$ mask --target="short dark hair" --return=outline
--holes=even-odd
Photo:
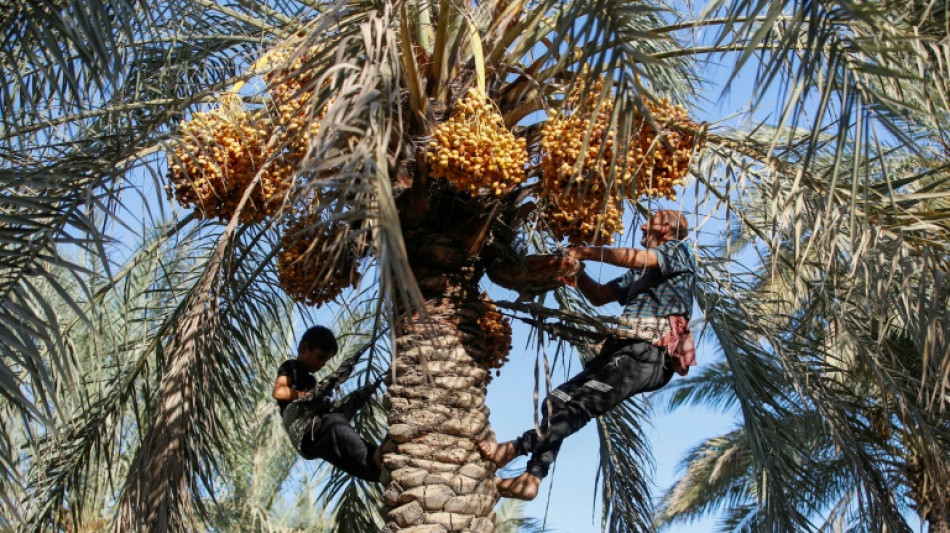
[[[319,348],[332,356],[336,354],[338,350],[338,345],[335,336],[331,330],[323,326],[313,326],[306,330],[299,342],[298,349],[305,348]]]

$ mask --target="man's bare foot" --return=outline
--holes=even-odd
[[[541,479],[527,471],[518,476],[513,478],[499,478],[496,482],[496,486],[499,492],[502,497],[526,500],[533,500],[538,494]]]
[[[502,468],[514,459],[516,455],[513,441],[508,441],[500,443],[494,441],[476,440],[476,444],[483,458],[495,464],[498,469]]]

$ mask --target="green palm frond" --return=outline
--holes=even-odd
[[[747,439],[742,430],[737,430],[709,439],[687,452],[679,466],[685,471],[682,476],[663,496],[656,517],[657,527],[668,528],[675,522],[684,522],[707,515],[723,507],[730,509],[742,509],[755,506],[756,487],[748,484],[756,478],[749,474],[753,467]]]
[[[674,409],[687,405],[697,406],[705,405],[717,410],[726,411],[737,407],[737,402],[731,374],[727,363],[723,361],[709,363],[705,362],[691,372],[689,377],[674,380],[663,389],[662,395],[669,395],[669,408]]]
[[[499,533],[544,533],[549,530],[542,526],[539,519],[525,516],[524,511],[525,502],[516,500],[506,499],[497,506],[495,511],[498,517],[498,526],[496,531]]]
[[[793,494],[798,460],[776,461],[774,450],[791,443],[785,433],[751,432],[752,425],[767,429],[768,416],[787,418],[801,406],[820,414],[824,448],[811,449],[812,461],[829,464],[824,450],[835,449],[833,468],[818,468],[813,475],[816,482],[799,490],[841,510],[839,518],[854,526],[886,523],[893,529],[907,528],[899,511],[906,506],[888,487],[901,482],[889,445],[881,445],[860,414],[869,409],[863,397],[894,396],[896,403],[874,407],[914,425],[933,450],[947,449],[939,424],[922,423],[936,404],[927,400],[939,386],[914,360],[920,361],[928,335],[916,333],[921,315],[909,312],[908,302],[926,316],[928,327],[941,329],[945,295],[938,280],[947,267],[938,243],[945,231],[945,219],[939,215],[916,218],[916,213],[931,213],[930,201],[939,205],[947,195],[940,187],[943,169],[904,149],[885,147],[864,157],[866,183],[858,186],[851,174],[834,174],[855,157],[849,152],[812,154],[811,165],[820,172],[814,177],[805,169],[794,175],[738,161],[728,164],[735,169],[735,183],[745,188],[741,196],[719,199],[734,215],[732,249],[720,250],[738,258],[753,252],[760,260],[759,270],[730,266],[730,262],[707,262],[706,277],[720,287],[701,291],[707,326],[716,334],[727,361],[706,374],[721,374],[708,384],[680,383],[673,392],[674,402],[697,401],[721,402],[728,398],[728,372],[750,441],[762,447],[753,453],[755,471],[772,485],[790,485],[769,495],[767,486],[757,497],[753,515],[738,507],[730,523],[737,527],[774,524],[777,518],[792,515],[786,509],[772,515],[773,500],[781,494]],[[747,140],[731,144],[713,140],[721,146],[747,155],[756,150]],[[885,339],[907,335],[920,349],[905,351]],[[788,502],[801,508],[802,517],[819,511],[804,502]],[[924,355],[927,364],[943,368],[947,359]],[[926,188],[929,194],[917,195],[918,188]],[[891,201],[882,202],[884,189]],[[905,214],[900,222],[892,213]],[[760,374],[771,366],[776,372]],[[941,466],[932,475],[942,476]]]
[[[40,96],[48,96],[53,100],[78,103],[102,95],[116,79],[124,53],[124,44],[136,38],[134,26],[142,19],[134,3],[120,1],[107,3],[85,4],[81,2],[13,2],[0,20],[0,30],[4,32],[3,46],[0,50],[0,60],[6,73],[16,73],[0,95],[0,104],[6,110],[18,110],[23,112],[5,113],[3,119],[5,126],[33,115],[47,101],[41,101]],[[48,92],[31,93],[34,88],[46,88]]]
[[[937,95],[946,93],[945,83],[919,69],[919,65],[932,63],[935,58],[928,49],[931,40],[945,34],[945,30],[928,35],[919,33],[919,27],[936,28],[941,17],[921,3],[909,6],[888,2],[859,6],[843,2],[822,3],[804,2],[792,3],[742,0],[734,2],[711,2],[705,9],[706,16],[724,18],[730,22],[721,26],[717,38],[718,42],[743,48],[734,68],[734,75],[755,57],[759,59],[755,82],[757,98],[761,101],[773,86],[787,89],[777,109],[783,123],[808,123],[813,127],[835,123],[841,142],[846,132],[858,134],[854,140],[862,147],[874,142],[866,127],[876,122],[896,138],[904,137],[903,121],[914,116],[929,122],[947,112],[946,99]],[[759,47],[769,48],[765,53],[756,53]]]
[[[50,387],[60,392],[60,410],[55,413],[50,432],[41,440],[28,444],[33,453],[23,469],[30,488],[29,497],[24,499],[25,521],[35,526],[52,519],[63,507],[63,499],[69,497],[69,486],[82,486],[88,472],[95,472],[94,464],[114,462],[115,448],[125,443],[114,435],[121,435],[127,422],[124,416],[126,407],[137,400],[136,395],[148,392],[148,379],[144,389],[138,389],[137,378],[154,375],[149,359],[154,356],[154,346],[150,347],[149,337],[162,318],[157,314],[153,319],[135,320],[138,309],[153,309],[157,311],[172,302],[161,297],[151,300],[149,295],[173,295],[174,291],[153,276],[165,266],[172,266],[164,282],[174,287],[188,267],[181,264],[185,258],[169,251],[167,239],[158,239],[165,245],[143,247],[142,253],[133,256],[119,291],[106,293],[97,305],[79,311],[93,317],[88,321],[62,298],[49,298],[51,304],[59,307],[63,326],[64,344],[70,347],[70,361],[74,363],[68,372],[52,374],[59,380],[74,379],[73,387]],[[77,498],[74,504],[76,513],[82,514],[83,498]],[[60,270],[59,275],[68,278],[69,274]]]
[[[106,324],[116,327],[117,337],[107,331],[109,342],[99,347],[103,356],[114,362],[101,370],[89,399],[76,405],[61,433],[52,435],[39,445],[34,457],[37,462],[30,475],[33,490],[28,507],[28,521],[35,525],[57,520],[61,499],[73,493],[80,494],[98,465],[111,463],[118,450],[132,448],[148,433],[160,388],[158,377],[174,375],[165,356],[178,350],[175,339],[186,331],[175,328],[180,321],[206,315],[187,312],[188,292],[201,295],[202,308],[216,312],[218,317],[205,332],[211,336],[200,352],[206,359],[192,370],[204,376],[197,400],[220,406],[220,410],[206,409],[209,419],[192,418],[193,429],[208,433],[191,441],[190,447],[196,455],[184,467],[198,470],[187,475],[210,486],[215,467],[224,467],[197,457],[209,453],[208,458],[222,457],[217,451],[228,448],[228,441],[223,433],[215,429],[227,420],[244,417],[246,397],[235,384],[245,382],[258,365],[260,355],[272,350],[273,339],[285,337],[274,325],[287,323],[289,308],[281,301],[259,297],[235,306],[226,299],[206,301],[211,293],[203,289],[201,252],[193,255],[187,245],[171,251],[146,244],[142,248],[154,257],[149,261],[134,256],[130,261],[136,265],[127,278],[135,284],[117,286],[124,291],[109,293],[109,299],[124,298],[129,308],[115,308]],[[238,290],[248,290],[248,285],[267,283],[265,278],[242,278],[240,271],[229,274]],[[71,335],[85,336],[75,312]],[[131,475],[148,478],[153,473],[144,468],[131,470]],[[202,231],[181,234],[185,238],[201,238]],[[77,510],[82,509],[83,501],[80,497],[74,504]],[[95,306],[97,315],[111,308]],[[78,359],[88,360],[92,353],[81,353]],[[265,290],[251,288],[250,293],[267,294]],[[169,429],[162,434],[172,437],[175,433]],[[117,472],[122,475],[129,464]],[[242,240],[236,249],[240,255]]]
[[[272,400],[261,399],[254,411],[251,433],[245,433],[240,426],[229,429],[234,445],[228,451],[234,455],[229,462],[229,468],[218,486],[227,487],[231,490],[219,490],[208,522],[213,530],[222,530],[246,532],[288,532],[294,530],[276,513],[275,504],[281,500],[281,493],[298,455],[288,443],[276,406]],[[269,389],[270,383],[262,384],[260,397],[264,398],[265,386]]]
[[[768,359],[769,355],[761,347],[758,336],[751,332],[745,320],[748,316],[755,316],[755,311],[739,311],[743,306],[736,300],[726,300],[720,295],[714,303],[706,295],[713,291],[698,286],[697,295],[708,325],[716,335],[734,377],[734,385],[741,414],[745,424],[745,431],[759,474],[770,481],[759,486],[761,493],[756,496],[763,506],[763,520],[778,527],[793,530],[806,527],[807,519],[783,495],[793,491],[794,472],[800,467],[793,459],[784,455],[774,456],[770,450],[780,446],[784,449],[794,449],[796,436],[782,432],[774,433],[773,419],[785,417],[791,398],[785,398],[785,393],[758,371],[760,366],[753,363],[756,359]],[[713,280],[718,278],[706,274],[704,280]]]
[[[167,5],[153,12],[120,2],[114,5],[19,4],[11,16],[3,57],[5,110],[0,137],[0,178],[3,184],[2,231],[8,246],[0,259],[0,296],[8,313],[0,326],[10,339],[1,364],[4,374],[29,376],[36,394],[29,400],[6,386],[3,393],[25,412],[37,417],[53,409],[43,391],[51,382],[38,347],[16,340],[25,334],[45,345],[55,345],[55,318],[26,302],[35,283],[61,284],[50,272],[52,266],[74,271],[75,292],[57,289],[71,308],[84,308],[79,293],[90,294],[112,274],[115,249],[120,245],[105,228],[128,226],[121,216],[153,201],[133,194],[126,176],[154,163],[158,142],[189,106],[234,82],[233,56],[249,49],[248,41],[226,37],[236,26],[186,3]],[[188,31],[178,34],[179,40],[163,34],[164,23],[171,23],[205,36],[203,44],[188,39]],[[47,350],[52,368],[69,368],[60,350]],[[91,259],[79,263],[74,259],[83,256]]]
[[[277,315],[288,312],[284,299],[258,277],[241,278],[241,274],[254,273],[233,268],[224,258],[228,250],[237,257],[254,254],[241,248],[259,243],[255,228],[239,231],[232,243],[230,225],[221,235],[204,267],[181,303],[180,313],[173,317],[165,350],[166,365],[149,413],[150,419],[119,499],[116,528],[130,528],[141,522],[176,529],[207,513],[202,500],[203,487],[212,486],[213,472],[225,466],[218,464],[216,451],[227,446],[227,439],[220,429],[225,415],[240,416],[246,398],[232,385],[247,381],[258,353],[270,346],[270,334],[261,339],[254,334],[263,332],[242,325],[251,324],[254,314],[264,310]],[[264,295],[253,300],[231,301],[220,283],[222,279],[232,280],[232,288]],[[262,285],[263,291],[249,287],[257,284]],[[285,318],[276,324],[286,324]]]
[[[598,467],[598,477],[602,483],[602,497],[603,511],[601,526],[604,531],[650,531],[652,527],[649,518],[654,510],[650,495],[650,480],[653,473],[652,451],[643,429],[643,421],[646,417],[647,408],[639,400],[624,402],[596,420],[600,446],[600,461]]]

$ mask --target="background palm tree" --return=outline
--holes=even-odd
[[[844,453],[844,469],[864,482],[856,511],[900,530],[902,519],[883,475],[849,421],[848,397],[813,348],[829,338],[849,345],[885,389],[901,400],[884,408],[917,430],[935,428],[946,401],[946,173],[947,61],[946,7],[935,3],[845,3],[713,2],[698,21],[683,21],[660,5],[631,5],[617,1],[456,4],[286,1],[218,3],[184,0],[149,6],[137,3],[17,2],[2,15],[2,237],[0,284],[0,388],[5,416],[20,425],[0,442],[0,469],[7,522],[40,529],[70,518],[76,524],[107,518],[115,529],[187,530],[216,516],[208,496],[229,465],[221,463],[236,427],[246,427],[268,367],[288,343],[292,309],[277,286],[280,212],[259,224],[241,224],[265,175],[257,175],[226,224],[166,217],[168,205],[157,198],[177,123],[218,101],[217,94],[261,74],[279,80],[309,79],[300,89],[314,104],[300,116],[320,125],[282,209],[318,196],[303,213],[320,213],[311,230],[344,224],[345,232],[319,249],[370,251],[361,268],[372,289],[348,294],[343,314],[370,302],[373,346],[390,331],[393,373],[389,390],[389,483],[383,495],[388,530],[421,524],[479,531],[493,528],[491,470],[473,451],[472,438],[489,434],[484,403],[487,353],[472,322],[486,313],[477,285],[492,260],[529,250],[557,248],[531,202],[532,180],[497,199],[488,189],[472,197],[432,178],[422,149],[471,87],[483,89],[514,134],[537,156],[543,111],[558,109],[583,66],[608,77],[607,89],[588,98],[594,107],[615,99],[611,124],[619,146],[635,142],[642,94],[665,95],[687,105],[702,79],[692,67],[694,56],[718,51],[737,54],[737,67],[758,64],[757,102],[779,90],[779,111],[770,129],[709,131],[697,176],[696,212],[717,213],[738,224],[769,265],[793,266],[796,312],[778,327],[740,297],[760,280],[771,281],[776,269],[735,273],[736,263],[704,256],[703,309],[727,357],[754,464],[769,480],[755,485],[758,524],[777,530],[806,528],[808,517],[785,496],[800,488],[795,461],[772,459],[770,420],[778,393],[746,364],[752,356],[773,359]],[[640,418],[619,410],[600,423],[605,471],[625,474],[607,480],[605,521],[613,531],[640,530],[649,522],[647,492],[623,484],[643,482],[637,465],[648,450],[636,445]],[[898,328],[922,360],[917,380],[891,373],[884,325]],[[944,442],[937,431],[920,433],[921,472],[938,481],[947,472]],[[761,218],[750,217],[742,199],[754,188],[769,192]],[[711,43],[694,44],[682,30],[695,24],[720,29]],[[273,96],[246,88],[244,109],[267,110]],[[911,164],[896,178],[889,161],[907,154],[938,164]],[[265,50],[290,50],[289,63],[257,64]],[[102,322],[103,305],[119,301],[128,319]],[[561,299],[573,314],[555,315],[581,327],[590,312]],[[96,340],[92,356],[73,351],[79,331]],[[131,289],[142,269],[158,276],[144,289]],[[111,371],[98,380],[82,361],[94,361]],[[272,150],[264,168],[277,166],[288,149]],[[99,482],[102,463],[116,464],[115,476]],[[25,513],[9,495],[25,495]],[[279,147],[279,126],[268,142]]]
[[[761,254],[759,270],[739,281],[734,295],[723,299],[706,313],[709,329],[730,341],[722,343],[725,360],[673,385],[672,404],[699,403],[741,410],[742,425],[728,434],[712,437],[692,450],[683,463],[684,475],[665,495],[658,519],[662,525],[726,508],[723,531],[752,531],[775,524],[766,486],[779,474],[787,488],[779,515],[789,520],[787,527],[802,530],[870,529],[884,524],[893,529],[908,529],[898,513],[910,508],[916,510],[932,531],[944,531],[947,526],[946,468],[922,474],[921,462],[946,463],[950,450],[946,420],[932,402],[947,404],[938,378],[931,380],[925,367],[936,363],[924,339],[912,332],[918,326],[901,307],[901,285],[910,283],[939,302],[940,313],[948,307],[947,292],[938,284],[919,279],[928,272],[930,258],[917,247],[931,239],[933,227],[907,228],[900,237],[881,235],[879,245],[891,251],[866,261],[862,267],[891,272],[888,283],[879,274],[867,277],[854,274],[851,255],[842,253],[835,262],[811,253],[796,264],[782,260],[801,241],[787,238],[776,252]],[[940,166],[913,154],[895,152],[873,164],[882,179],[898,179]],[[765,220],[775,195],[787,194],[788,186],[777,182],[773,188],[760,188],[745,206],[744,215],[751,220]],[[747,245],[754,243],[737,224],[734,254],[748,253]],[[833,156],[820,154],[817,159],[832,167]],[[838,299],[828,285],[852,296]],[[878,505],[861,505],[861,499],[878,500]],[[748,394],[736,394],[739,386],[748,386]],[[753,452],[757,446],[768,452],[764,455]],[[947,258],[937,250],[938,263]]]

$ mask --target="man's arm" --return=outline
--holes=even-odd
[[[592,305],[599,306],[618,300],[617,294],[610,286],[596,282],[589,276],[585,272],[581,272],[576,279],[577,287]]]
[[[578,260],[593,260],[629,269],[642,268],[654,268],[659,266],[656,255],[650,250],[620,247],[616,248],[608,247],[590,247],[580,246],[565,249],[567,255]]]
[[[354,369],[357,361],[357,357],[352,357],[347,359],[334,371],[322,380],[318,382],[311,392],[314,396],[329,398],[332,394],[334,389],[340,384],[346,381]]]
[[[281,375],[276,379],[272,395],[273,398],[278,401],[293,401],[299,398],[309,396],[309,393],[296,390],[291,387],[291,382],[289,376]]]

